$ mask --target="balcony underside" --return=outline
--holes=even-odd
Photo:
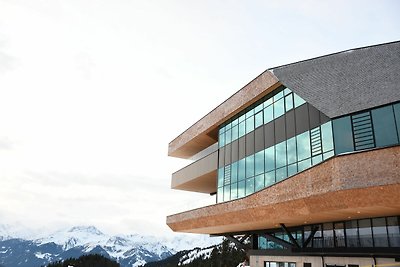
[[[167,217],[167,223],[173,231],[182,232],[210,234],[236,233],[246,231],[276,228],[282,223],[289,227],[299,225],[359,218],[398,215],[400,214],[400,146],[379,149],[366,152],[349,154],[336,157],[281,182],[244,198],[184,212]]]

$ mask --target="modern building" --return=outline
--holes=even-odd
[[[266,267],[370,266],[374,264],[385,266],[400,266],[400,41],[339,52],[269,69],[261,74],[198,121],[169,143],[169,156],[191,159],[193,163],[172,174],[172,188],[209,194],[216,199],[216,204],[187,211],[167,217],[167,223],[173,231],[225,236],[248,251],[251,266]]]

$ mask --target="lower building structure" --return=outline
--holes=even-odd
[[[215,204],[167,216],[167,223],[173,231],[225,236],[241,248],[247,251],[251,266],[273,267],[356,266],[400,266],[400,41],[345,51],[269,69],[260,75],[169,143],[169,156],[191,159],[191,164],[172,174],[171,188],[204,193],[215,199]]]

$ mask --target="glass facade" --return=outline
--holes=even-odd
[[[225,196],[218,196],[218,202],[234,199],[249,195],[257,191],[281,181],[326,159],[334,155],[332,142],[326,142],[322,143],[322,147],[317,153],[312,153],[311,134],[312,130],[306,132],[279,143],[242,159],[234,162],[219,169],[218,182],[219,194],[223,193]],[[327,122],[319,127],[320,134],[328,136],[332,136],[332,131],[331,122]],[[244,194],[235,194],[239,191],[244,191]],[[231,195],[228,198],[225,194]],[[243,183],[239,182],[246,181]]]
[[[296,174],[336,155],[356,151],[399,144],[400,128],[400,103],[393,104],[360,112],[331,120],[307,103],[288,88],[280,87],[221,126],[219,130],[219,156],[217,202],[222,202],[244,197]]]
[[[238,139],[262,125],[266,124],[283,115],[287,112],[305,103],[306,102],[287,88],[281,87],[275,95],[269,95],[265,97],[260,101],[249,108],[246,111],[239,114],[219,128],[219,147],[222,147]]]
[[[383,248],[389,247],[394,248],[400,248],[400,225],[398,216],[391,217],[371,218],[338,222],[319,224],[309,225],[293,228],[289,228],[289,231],[298,244],[302,247],[310,236],[314,228],[318,229],[307,245],[307,248],[323,249],[330,248]],[[288,234],[280,229],[276,229],[266,233],[257,235],[258,247],[254,249],[262,249],[266,250],[275,249],[284,249],[286,248],[267,237],[272,236],[281,240],[291,243]]]

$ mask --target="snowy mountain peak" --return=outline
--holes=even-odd
[[[68,232],[73,233],[88,233],[96,235],[104,235],[101,231],[94,226],[75,226],[68,230]]]
[[[43,233],[21,239],[15,239],[17,236],[13,234],[15,226],[0,225],[0,262],[4,262],[5,258],[15,260],[14,255],[25,253],[25,258],[30,258],[27,262],[15,264],[10,264],[5,266],[16,266],[21,267],[40,266],[45,265],[52,261],[70,257],[77,257],[82,254],[95,253],[117,260],[124,267],[137,267],[147,262],[156,261],[163,259],[172,255],[180,250],[192,248],[193,246],[200,247],[208,247],[213,243],[220,243],[220,238],[215,239],[204,236],[195,236],[177,235],[170,238],[151,236],[146,236],[135,234],[109,235],[102,232],[93,226],[77,226],[70,228],[65,228],[49,235]]]

